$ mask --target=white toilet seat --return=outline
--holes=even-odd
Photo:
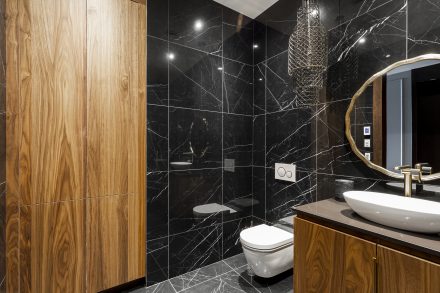
[[[272,251],[281,249],[285,247],[293,244],[293,234],[286,231],[273,226],[269,226],[265,224],[254,226],[254,227],[243,230],[240,234],[240,238],[242,245],[247,247],[253,250],[262,251]]]

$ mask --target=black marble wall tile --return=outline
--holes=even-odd
[[[148,0],[147,3],[147,35],[152,36],[166,40],[168,40],[168,4],[169,0]]]
[[[151,172],[154,171],[168,171],[168,107],[159,106],[151,105],[147,105],[147,144],[148,148],[147,153],[147,171]]]
[[[211,0],[188,0],[184,1],[178,0],[169,0],[169,39],[170,41],[210,53],[221,54],[222,40],[222,6]],[[196,22],[200,22],[201,26],[197,29]]]
[[[239,61],[251,65],[253,64],[253,23],[251,19],[237,12],[225,7],[223,10],[223,57],[229,59]]]
[[[240,114],[253,115],[253,66],[247,65],[246,64],[224,59],[224,78],[223,101],[223,112]]]
[[[408,0],[408,57],[411,58],[419,55],[431,53],[440,53],[440,5],[438,1],[424,0]]]
[[[208,214],[201,214],[194,212],[194,208],[209,204],[215,204],[222,205],[222,171],[220,167],[219,169],[192,170],[184,171],[172,171],[169,175],[169,202],[170,234],[180,233],[202,228],[200,227],[214,226],[221,223],[222,215],[222,211]]]
[[[221,260],[222,252],[222,229],[221,225],[210,227],[170,236],[169,272],[170,278],[186,273]]]
[[[258,48],[254,48],[253,53],[254,59],[252,64],[256,65],[266,60],[266,25],[258,21],[254,21],[253,23],[254,27],[253,29],[254,33],[253,42],[254,44],[258,45]]]
[[[266,64],[267,63],[263,62],[256,65],[254,67],[254,110],[253,114],[258,115],[266,113],[266,100],[265,102],[266,96],[265,92],[266,80]]]
[[[167,106],[168,104],[168,61],[167,57],[168,51],[168,42],[159,39],[148,37],[147,40],[148,44],[147,65],[147,103],[150,104],[162,105]]]
[[[223,205],[234,210],[235,212],[223,214],[223,221],[229,221],[234,219],[252,216],[253,207],[256,204],[253,199],[252,188],[252,167],[238,167],[233,171],[223,170]]]
[[[243,230],[252,226],[252,217],[248,217],[223,223],[223,259],[228,258],[243,252],[242,246],[240,240],[240,232]]]
[[[194,110],[175,108],[170,108],[170,131],[169,135],[170,159],[170,170],[174,170],[184,168],[190,169],[213,168],[222,166],[222,114],[218,113]],[[188,162],[188,166],[176,166],[176,162]]]
[[[273,113],[267,115],[266,128],[266,167],[274,167],[275,163],[285,163],[296,164],[298,168],[309,170],[314,170],[315,166],[315,143],[314,132],[315,118],[314,109],[305,107],[294,110]]]
[[[316,201],[316,177],[315,173],[297,171],[297,182],[293,183],[277,180],[275,180],[274,168],[266,168],[266,220],[272,223],[282,218],[292,215],[293,213],[292,207],[309,203]]]
[[[269,21],[267,22],[266,37],[267,38],[266,53],[268,59],[282,53],[287,53],[288,45],[290,36],[296,24],[296,19],[292,20]],[[287,68],[287,62],[286,65]]]
[[[159,238],[168,236],[168,172],[161,172],[151,173],[151,172],[147,174],[147,240],[153,240]]]
[[[254,116],[253,123],[253,166],[260,166],[264,167],[266,163],[265,164],[266,142],[266,115],[260,115]]]
[[[168,279],[169,272],[168,265],[168,256],[169,250],[168,241],[168,237],[154,240],[147,240],[147,273],[146,280],[147,286],[150,286]]]
[[[170,100],[170,106],[216,111],[222,112],[222,70],[223,66],[221,57],[173,44],[170,44],[170,53],[174,54],[175,59],[170,62],[170,78],[169,82]]]
[[[267,219],[266,218],[266,168],[262,167],[253,167],[252,181],[253,187],[253,198],[255,203],[253,207],[253,216],[263,220]]]
[[[252,136],[253,120],[252,116],[247,116],[228,114],[224,114],[223,119],[223,155],[224,159],[231,159],[235,161],[235,166],[252,166],[252,145],[253,141]]]

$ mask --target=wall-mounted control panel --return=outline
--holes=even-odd
[[[364,147],[366,148],[370,148],[371,146],[371,140],[369,139],[364,139]]]
[[[292,182],[296,182],[296,165],[290,164],[275,163],[275,179]]]

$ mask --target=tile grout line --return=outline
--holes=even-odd
[[[167,94],[168,102],[167,100],[168,105],[167,112],[167,221],[167,279],[169,282],[170,276],[170,166],[169,168],[170,162],[170,107],[169,109],[170,103],[170,61],[167,57]],[[169,36],[170,16],[170,9],[169,11],[170,2],[171,1],[167,0],[167,29],[168,27],[167,34],[167,54],[169,54],[170,50]],[[172,286],[173,290],[175,288]]]
[[[234,268],[225,262],[225,264],[231,268],[239,277],[240,278],[242,279],[258,292],[261,293],[261,291],[259,290],[252,284],[247,280],[245,278],[241,277],[240,273]],[[246,266],[248,266],[246,265],[248,264],[244,265],[238,268],[242,268]]]

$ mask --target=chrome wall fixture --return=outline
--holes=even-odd
[[[319,93],[326,83],[326,72],[328,63],[327,32],[320,19],[320,14],[319,7],[316,0],[303,0],[302,4],[297,13],[297,23],[289,40],[288,57],[288,74],[293,77],[294,85],[298,95],[298,104],[303,105],[316,104],[319,99]]]

